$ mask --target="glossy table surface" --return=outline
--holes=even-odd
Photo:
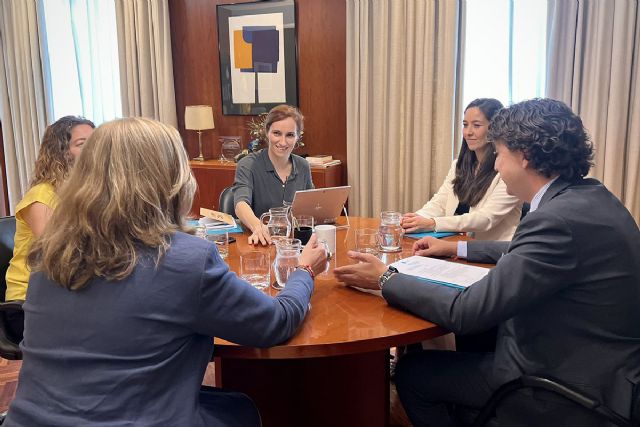
[[[346,251],[355,247],[355,230],[359,228],[378,228],[379,219],[350,217],[350,228],[337,230],[336,253],[327,271],[317,276],[315,282],[315,290],[311,300],[312,308],[297,334],[286,343],[267,349],[262,349],[240,346],[215,338],[215,356],[220,357],[278,359],[333,356],[369,352],[426,340],[447,333],[443,329],[431,323],[388,305],[382,297],[359,291],[345,286],[337,282],[332,272],[335,267],[354,262],[347,257]],[[254,250],[269,251],[273,261],[275,254],[275,248],[249,245],[247,241],[248,235],[235,234],[237,241],[231,244],[227,261],[233,271],[239,271],[239,254]],[[402,252],[382,254],[382,259],[387,264],[412,255],[412,247],[414,239],[404,238]],[[275,295],[279,292],[270,287],[266,292]],[[345,223],[345,217],[339,217],[338,226]],[[446,239],[467,239],[463,236],[453,236]]]

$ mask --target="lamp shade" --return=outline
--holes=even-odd
[[[213,118],[212,107],[207,105],[185,106],[185,128],[189,130],[199,130],[214,129],[214,122]]]

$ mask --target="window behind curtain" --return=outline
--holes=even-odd
[[[115,2],[104,0],[46,0],[41,3],[41,15],[43,19],[43,44],[45,67],[45,77],[49,94],[49,105],[52,110],[54,120],[66,115],[82,115],[97,124],[122,116],[117,38],[115,14]]]
[[[527,99],[544,96],[545,82],[547,14],[547,0],[466,0],[465,42],[463,88],[463,108],[475,98],[488,97],[499,99],[505,106]]]

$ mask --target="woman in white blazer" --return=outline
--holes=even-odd
[[[471,102],[465,109],[463,124],[463,141],[458,159],[454,161],[444,182],[436,194],[420,209],[414,213],[406,213],[403,217],[402,224],[406,232],[435,231],[445,231],[468,232],[478,239],[485,240],[511,240],[520,219],[522,204],[517,198],[508,194],[504,183],[494,168],[495,156],[493,147],[486,137],[490,121],[494,114],[503,107],[499,100],[488,98],[480,98]]]

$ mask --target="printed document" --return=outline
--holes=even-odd
[[[458,288],[466,288],[484,277],[489,272],[488,268],[474,266],[437,259],[419,256],[412,256],[391,264],[402,273],[419,277],[444,285],[451,286]]]

